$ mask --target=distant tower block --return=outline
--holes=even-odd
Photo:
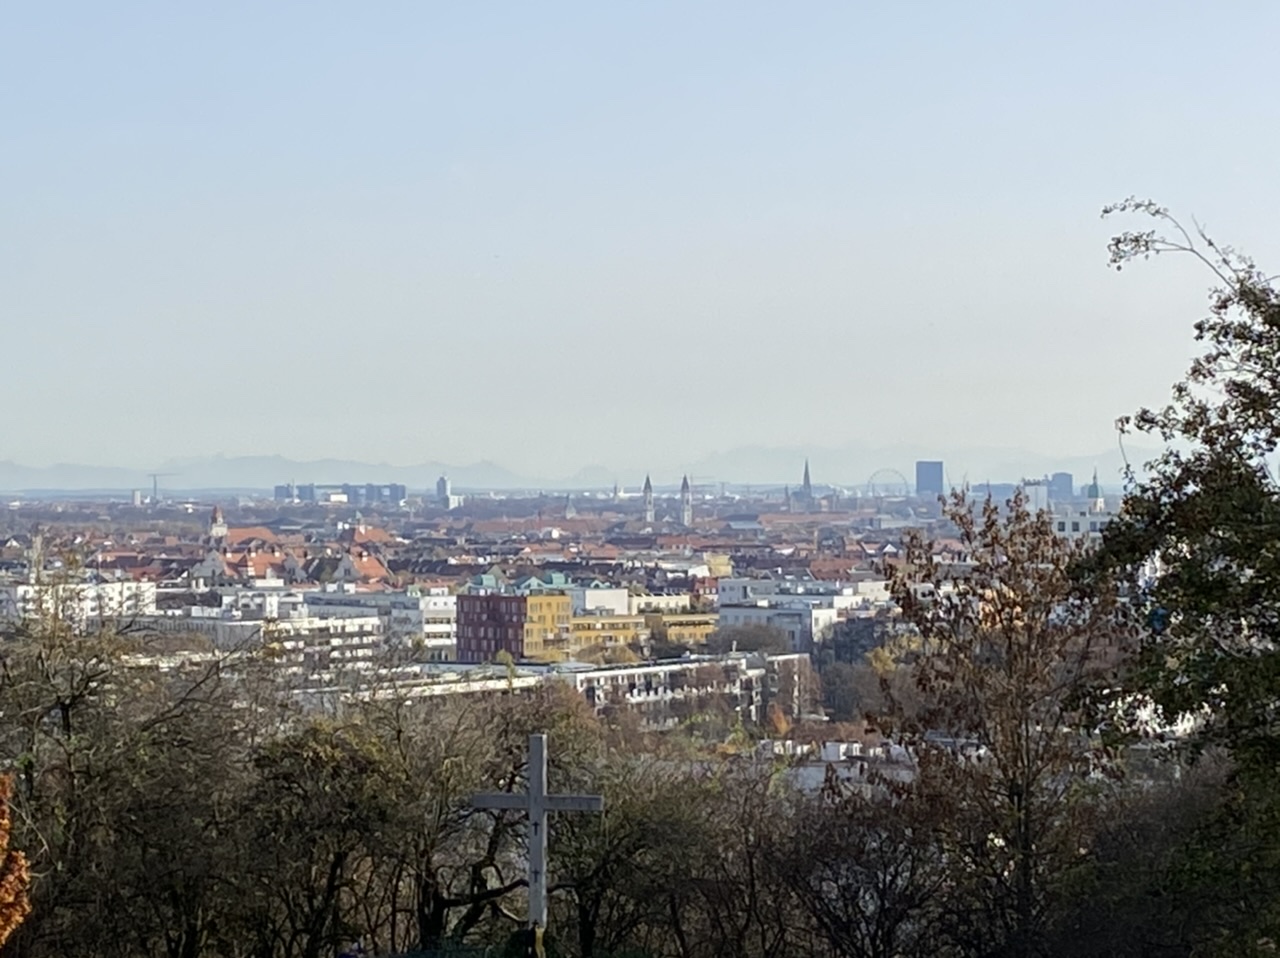
[[[436,496],[439,503],[443,508],[450,509],[451,495],[451,483],[447,476],[441,475],[436,484]]]
[[[650,477],[646,475],[643,487],[644,517],[644,522],[652,524],[655,520],[655,513],[653,489]]]
[[[931,498],[935,499],[946,494],[944,475],[944,465],[942,461],[916,461],[916,496],[920,498]]]
[[[1054,502],[1066,503],[1075,498],[1074,476],[1067,472],[1056,472],[1049,478],[1049,499]]]
[[[681,508],[681,525],[687,528],[692,526],[693,522],[693,505],[691,487],[687,474],[683,478],[680,492]]]

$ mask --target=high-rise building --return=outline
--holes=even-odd
[[[944,465],[942,461],[916,461],[916,496],[923,498],[934,498],[946,494],[944,472]]]
[[[441,475],[436,484],[436,497],[440,505],[446,509],[451,508],[451,483],[447,476]]]
[[[1049,510],[1050,498],[1048,481],[1043,479],[1024,480],[1023,489],[1028,511],[1033,514]]]
[[[1075,490],[1073,474],[1066,472],[1054,472],[1049,479],[1049,499],[1054,502],[1067,502],[1075,498]]]

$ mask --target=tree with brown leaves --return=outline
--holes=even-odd
[[[915,752],[918,769],[916,789],[947,807],[947,853],[954,892],[948,936],[965,952],[1031,957],[1045,950],[1055,889],[1067,873],[1087,856],[1091,819],[1097,815],[1108,774],[1119,767],[1090,703],[1116,683],[1115,669],[1130,641],[1129,610],[1116,591],[1101,586],[1087,596],[1078,590],[1072,572],[1085,547],[1055,536],[1047,515],[1030,511],[1021,493],[1005,504],[975,503],[959,493],[944,508],[969,558],[964,564],[938,565],[929,544],[917,535],[908,539],[894,587],[895,599],[920,639],[910,662],[923,703],[917,712],[895,709],[889,724]]]
[[[4,775],[0,780],[0,947],[9,938],[30,912],[31,908],[28,893],[30,878],[28,862],[22,852],[10,847],[11,821],[9,801],[12,791],[12,778]]]

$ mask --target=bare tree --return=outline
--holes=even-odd
[[[945,508],[969,559],[964,566],[935,567],[930,546],[919,536],[908,537],[892,591],[905,617],[919,633],[919,649],[911,664],[923,701],[913,715],[900,710],[887,717],[916,755],[918,792],[945,798],[949,810],[946,840],[953,900],[948,917],[952,937],[970,952],[1031,956],[1044,951],[1054,887],[1087,852],[1090,825],[1109,777],[1118,773],[1115,753],[1104,740],[1092,708],[1095,696],[1115,684],[1115,672],[1131,642],[1130,612],[1115,590],[1099,579],[1087,594],[1077,588],[1073,567],[1086,548],[1056,536],[1046,515],[1031,513],[1020,493],[1002,509],[990,499],[978,505],[958,493]]]

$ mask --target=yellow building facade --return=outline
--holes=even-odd
[[[599,647],[624,647],[647,640],[648,632],[645,615],[628,615],[587,613],[571,617],[570,623],[570,655],[576,655],[584,650]]]
[[[527,659],[553,661],[566,658],[565,649],[569,638],[572,613],[571,598],[565,594],[531,594],[526,599],[526,615],[523,633],[524,654]]]
[[[657,612],[645,614],[646,625],[651,634],[665,636],[667,643],[691,646],[704,645],[711,633],[715,631],[718,625],[718,613],[686,612]]]

